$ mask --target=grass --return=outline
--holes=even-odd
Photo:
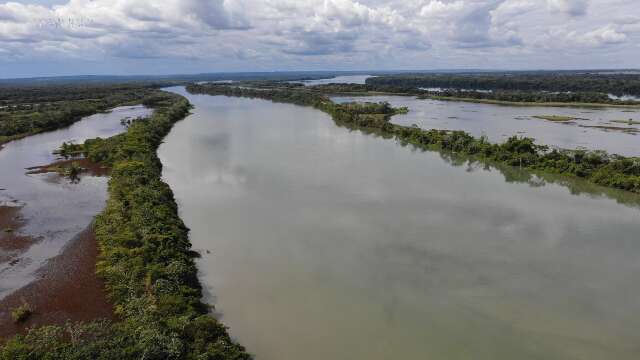
[[[553,115],[535,115],[534,118],[546,120],[556,122],[566,122],[578,119],[578,118],[573,117],[569,116]]]
[[[12,319],[15,323],[20,323],[24,322],[33,314],[33,310],[29,304],[25,302],[21,305],[19,307],[15,308],[11,311],[11,315]]]

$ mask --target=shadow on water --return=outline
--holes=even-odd
[[[350,124],[341,122],[334,119],[334,123],[339,127],[345,128],[351,131],[358,131],[364,134],[389,140],[394,140],[403,147],[408,147],[417,152],[430,152],[439,154],[440,158],[450,165],[456,167],[466,167],[466,172],[485,171],[499,171],[504,177],[505,182],[509,183],[526,184],[532,187],[542,187],[549,184],[559,185],[568,189],[572,195],[583,195],[595,198],[610,198],[623,205],[640,209],[640,195],[631,192],[600,186],[585,180],[569,176],[519,168],[472,156],[452,152],[440,149],[423,149],[402,140],[396,140],[395,136],[383,133],[376,129],[361,129]]]

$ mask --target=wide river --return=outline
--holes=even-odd
[[[186,94],[183,88],[170,89],[186,96],[195,106],[190,117],[176,125],[158,151],[164,166],[163,176],[174,191],[182,217],[190,229],[194,248],[203,254],[198,264],[208,299],[232,334],[259,360],[304,359],[471,359],[475,360],[518,359],[640,359],[640,211],[637,197],[620,192],[607,192],[628,202],[625,206],[607,196],[584,193],[578,195],[556,183],[505,181],[505,175],[493,167],[457,166],[437,152],[421,152],[381,138],[336,126],[329,116],[311,108],[252,99]]]

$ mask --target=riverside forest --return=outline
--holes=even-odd
[[[0,198],[0,359],[383,359],[387,358],[484,359],[637,359],[640,287],[636,284],[640,201],[640,76],[635,72],[588,71],[442,72],[340,72],[244,73],[125,77],[79,77],[0,81]]]

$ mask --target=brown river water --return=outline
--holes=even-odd
[[[159,150],[165,180],[174,190],[182,218],[191,229],[191,241],[203,257],[197,261],[207,298],[230,331],[259,360],[300,359],[488,359],[617,359],[640,359],[640,237],[640,198],[629,193],[607,190],[564,179],[564,185],[543,181],[517,181],[529,175],[495,167],[471,165],[436,152],[421,152],[389,140],[339,127],[324,113],[310,108],[255,99],[186,94],[183,87],[170,89],[187,96],[195,106],[190,116],[176,125]]]

